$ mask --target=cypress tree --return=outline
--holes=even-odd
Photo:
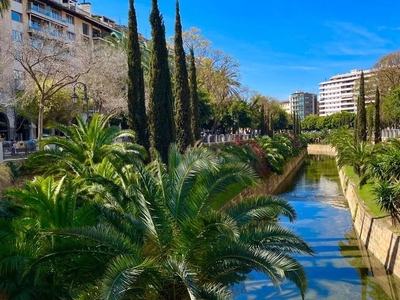
[[[353,140],[354,144],[357,144],[359,142],[358,127],[358,118],[359,114],[358,112],[358,108],[360,105],[360,98],[358,95],[357,100],[357,114],[354,119],[354,131]]]
[[[296,135],[297,129],[296,114],[295,110],[294,112],[293,110],[293,135]]]
[[[358,140],[359,142],[368,140],[367,139],[367,134],[366,130],[367,126],[365,102],[365,94],[364,79],[364,75],[363,71],[361,72],[360,83],[359,98],[358,102],[357,111],[357,120],[358,118],[357,126]]]
[[[129,12],[128,35],[127,57],[128,59],[128,107],[129,115],[128,117],[130,128],[136,132],[138,144],[142,145],[148,152],[150,147],[148,130],[148,126],[145,103],[145,93],[143,71],[141,63],[141,56],[137,26],[136,13],[134,7],[134,0],[129,0]]]
[[[182,29],[179,8],[179,1],[177,0],[176,3],[176,17],[175,26],[174,49],[175,75],[174,77],[175,97],[175,113],[176,143],[181,152],[184,152],[187,147],[193,144],[193,136],[191,126],[191,114],[190,95],[188,79],[188,75],[185,52],[183,46],[182,33]]]
[[[175,142],[175,127],[173,115],[173,100],[170,74],[168,62],[168,52],[165,37],[165,28],[158,6],[157,0],[152,0],[152,8],[150,18],[152,41],[150,59],[149,110],[149,123],[151,140],[151,146],[158,151],[163,162],[167,163],[168,159],[168,150],[171,143]]]
[[[271,109],[271,107],[269,107],[267,117],[267,127],[268,125],[267,131],[267,135],[272,138],[273,138],[274,134],[273,119]]]
[[[191,113],[191,123],[192,133],[194,141],[199,140],[201,136],[200,133],[200,120],[199,101],[197,83],[197,78],[194,51],[192,47],[190,50],[189,73],[190,95]]]
[[[376,87],[376,91],[375,102],[374,107],[375,105],[374,132],[374,140],[375,144],[377,144],[381,142],[381,131],[380,112],[380,94],[379,87]]]
[[[263,104],[261,107],[260,116],[260,136],[262,136],[266,135],[267,131],[266,124],[265,112],[265,108]]]

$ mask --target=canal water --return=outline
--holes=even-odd
[[[296,223],[291,223],[286,220],[280,221],[284,226],[293,230],[305,240],[313,249],[317,253],[312,257],[298,256],[296,257],[303,265],[307,274],[308,282],[308,289],[305,299],[359,300],[375,300],[400,299],[400,284],[397,277],[389,276],[383,267],[360,243],[354,230],[346,201],[341,192],[339,179],[334,159],[327,156],[310,156],[306,161],[303,168],[283,187],[278,196],[285,198],[293,205],[298,215]],[[288,299],[302,299],[294,284],[287,282],[283,283],[279,289],[273,286],[270,280],[262,274],[252,272],[244,282],[234,288],[235,300]]]

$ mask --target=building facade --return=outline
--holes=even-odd
[[[14,41],[20,41],[28,37],[33,43],[36,37],[35,33],[44,31],[55,38],[70,41],[82,42],[94,45],[97,43],[109,42],[109,38],[119,39],[123,37],[119,26],[112,20],[104,16],[94,15],[91,12],[91,3],[80,3],[76,0],[11,0],[11,9],[0,17],[0,39],[5,40],[10,37]],[[3,67],[14,79],[14,87],[0,86],[0,104],[0,137],[6,140],[10,140],[16,138],[20,140],[32,139],[36,137],[35,130],[36,126],[17,116],[13,109],[12,105],[8,105],[10,101],[10,97],[6,97],[4,91],[8,89],[16,89],[18,82],[24,75],[22,68],[15,62]],[[11,91],[6,93],[10,95],[16,94]]]
[[[362,70],[352,70],[348,73],[336,75],[330,78],[330,80],[319,83],[319,116],[325,116],[344,111],[356,113],[357,109],[358,83]],[[363,70],[365,81],[368,81],[372,74],[372,70]]]
[[[318,112],[317,99],[317,95],[314,93],[310,93],[299,91],[297,91],[289,96],[289,110],[292,115],[294,111],[300,118],[302,120],[308,116],[310,115],[317,114]]]
[[[290,109],[290,102],[288,101],[280,101],[279,103],[281,108],[286,112],[286,113],[291,114]]]

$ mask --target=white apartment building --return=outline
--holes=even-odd
[[[5,39],[10,36],[14,41],[20,41],[27,37],[34,42],[36,38],[35,32],[45,31],[56,38],[73,41],[79,41],[94,45],[97,43],[109,42],[106,38],[110,36],[119,39],[122,37],[121,27],[117,25],[114,21],[104,16],[91,14],[91,4],[85,1],[79,4],[78,0],[11,0],[11,9],[0,17],[0,39]],[[23,140],[31,139],[36,137],[35,125],[17,115],[12,106],[6,104],[11,100],[3,98],[0,92],[0,138],[7,140],[15,138]],[[8,74],[14,77],[14,85],[16,86],[19,79],[23,78],[24,72],[19,65],[15,63],[11,63],[6,66]],[[8,88],[4,82],[0,82],[0,91]],[[115,4],[110,1],[110,5]]]
[[[319,116],[327,116],[338,112],[345,111],[353,113],[356,113],[357,109],[357,103],[358,89],[357,82],[361,75],[362,70],[357,70],[352,70],[348,73],[336,75],[330,78],[330,80],[319,83]],[[372,70],[363,70],[366,82],[372,74]]]

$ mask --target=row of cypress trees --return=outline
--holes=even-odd
[[[174,48],[174,94],[173,92],[168,57],[168,51],[165,36],[165,27],[158,6],[157,0],[152,0],[152,9],[150,15],[151,35],[152,39],[150,61],[149,106],[146,114],[144,81],[136,16],[134,5],[134,0],[129,0],[128,47],[128,99],[129,121],[130,127],[137,133],[137,142],[143,146],[149,151],[155,150],[160,154],[162,161],[167,162],[169,148],[171,143],[176,143],[181,152],[191,145],[200,137],[199,122],[199,114],[196,77],[196,70],[194,62],[194,50],[190,49],[189,72],[186,61],[186,55],[183,45],[181,20],[178,0],[176,2],[176,14]]]

